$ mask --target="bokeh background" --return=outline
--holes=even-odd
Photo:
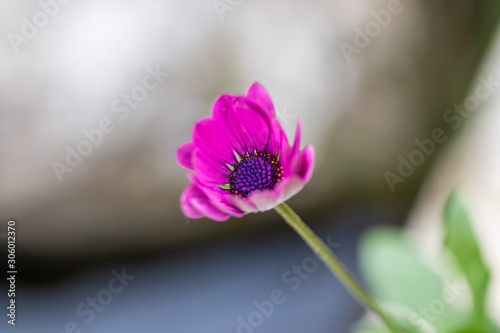
[[[500,36],[497,28],[500,6],[497,0],[373,1],[228,1],[172,0],[0,1],[0,6],[0,225],[0,239],[4,248],[8,219],[17,221],[17,326],[12,328],[3,318],[0,331],[37,332],[309,332],[346,332],[364,313],[322,265],[311,266],[307,277],[293,272],[293,267],[311,263],[311,252],[273,211],[219,223],[185,218],[179,209],[179,196],[188,183],[185,171],[175,163],[175,148],[189,140],[196,119],[210,114],[213,101],[221,93],[243,94],[251,83],[258,81],[272,94],[279,119],[291,138],[298,118],[303,120],[303,141],[316,147],[316,169],[310,184],[288,202],[331,246],[357,275],[358,239],[366,229],[378,224],[402,225],[427,254],[439,250],[442,241],[441,210],[450,191],[459,187],[467,204],[493,277],[489,303],[493,318],[500,318],[500,248],[498,244],[500,200]],[[437,128],[446,137],[405,176],[394,182],[388,180],[388,172],[397,176],[401,163],[420,149],[417,143],[430,139]],[[241,325],[275,289],[283,292],[284,300],[256,327]],[[108,129],[89,146],[82,143],[100,125]],[[110,281],[121,273],[124,287],[110,294]],[[62,169],[71,151],[83,150],[87,156],[71,157],[73,165]],[[459,109],[468,100],[471,111]],[[473,100],[480,88],[483,98]],[[143,90],[145,77],[151,89]],[[5,267],[6,253],[0,263]]]

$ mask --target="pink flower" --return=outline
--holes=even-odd
[[[259,83],[254,83],[249,89],[246,96],[222,95],[215,101],[212,112],[212,117],[199,120],[194,127],[192,134],[192,141],[184,144],[177,150],[177,159],[180,165],[195,172],[187,175],[192,182],[183,192],[180,201],[184,214],[191,218],[207,217],[217,221],[227,220],[231,216],[242,217],[244,213],[266,211],[287,200],[300,191],[311,178],[314,162],[314,148],[310,145],[300,151],[300,120],[298,121],[294,143],[291,147],[286,136],[277,119],[272,101],[266,90]]]

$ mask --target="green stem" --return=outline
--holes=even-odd
[[[401,332],[395,323],[389,318],[378,304],[373,300],[369,294],[360,284],[356,279],[331,251],[327,246],[301,219],[286,203],[282,203],[274,208],[282,217],[303,239],[309,246],[323,261],[331,271],[341,282],[345,287],[361,305],[377,314],[385,324],[389,328],[391,332]]]

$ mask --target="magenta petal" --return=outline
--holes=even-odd
[[[219,121],[219,120],[224,118],[226,113],[231,111],[230,110],[232,109],[234,102],[237,97],[233,95],[227,94],[223,94],[218,97],[214,103],[212,109],[212,115],[213,119]]]
[[[188,142],[179,147],[176,153],[178,163],[182,166],[188,169],[193,170],[192,157],[193,150],[195,146],[192,142]]]
[[[232,160],[233,153],[232,142],[236,139],[233,137],[228,137],[228,130],[223,121],[216,121],[215,119],[205,118],[197,122],[193,131],[193,142],[199,150],[203,151],[204,154],[216,160],[224,161],[228,162]]]
[[[197,186],[193,184],[187,187],[182,194],[180,200],[182,209],[185,215],[190,218],[200,218],[205,216],[211,219],[218,221],[223,221],[227,220],[231,215],[223,212],[222,212],[213,206],[208,198]]]
[[[221,161],[215,159],[207,155],[197,148],[194,153],[194,170],[198,178],[203,185],[216,187],[222,185],[227,184],[228,180],[229,169],[223,165]]]
[[[297,121],[295,136],[294,141],[292,148],[292,155],[296,155],[300,148],[301,134],[301,121],[300,117]]]
[[[252,193],[251,195],[244,200],[239,197],[233,197],[229,202],[246,212],[261,212],[269,210],[275,207],[281,203],[287,200],[299,192],[304,187],[305,183],[297,176],[293,176],[283,180],[279,183],[276,186],[273,190],[266,190]]]
[[[197,207],[192,203],[196,200],[204,200],[204,195],[199,193],[199,191],[195,185],[189,185],[183,192],[180,199],[181,207],[183,212],[187,217],[195,219],[203,217],[203,213],[197,209]]]
[[[285,201],[289,199],[302,190],[306,183],[303,180],[296,176],[292,176],[292,177],[286,179],[280,182],[278,189],[280,193],[280,203]]]
[[[309,145],[301,152],[301,156],[297,163],[296,167],[296,174],[301,177],[304,182],[308,182],[312,175],[314,167],[315,157],[315,151],[313,145]]]
[[[284,168],[285,177],[289,176],[294,173],[293,166],[296,162],[299,157],[299,152],[301,136],[301,123],[300,118],[297,123],[294,141],[293,146],[290,147],[286,138],[282,139],[283,155],[282,161]]]
[[[234,196],[232,196],[228,198],[229,203],[234,206],[243,211],[247,213],[255,212],[259,212],[259,209],[251,202],[240,197]]]
[[[271,139],[269,143],[269,145],[271,148],[271,152],[275,152],[280,151],[281,156],[282,154],[284,149],[288,149],[289,146],[287,136],[278,120],[276,118],[272,118],[271,121],[271,128],[272,132]]]
[[[272,117],[275,117],[275,109],[271,98],[269,94],[263,86],[256,82],[251,85],[247,92],[247,98],[252,102],[259,106]]]
[[[256,192],[250,195],[246,200],[250,202],[256,207],[256,211],[260,211],[261,212],[269,210],[276,206],[280,203],[280,195],[279,191],[268,190],[264,191]]]
[[[212,199],[212,203],[222,212],[226,213],[239,218],[243,216],[245,212],[241,209],[236,206],[232,205],[229,200],[232,197],[234,197],[234,194],[230,193],[223,193],[225,194],[220,194],[216,195],[217,199]],[[212,197],[214,196],[213,194],[212,192]]]
[[[266,113],[247,104],[244,98],[240,97],[235,102],[231,111],[224,114],[228,129],[229,129],[238,140],[233,144],[240,154],[251,152],[255,149],[259,151],[263,151],[270,146],[269,145],[275,141],[271,118]]]
[[[221,211],[232,215],[237,217],[241,217],[244,215],[244,211],[230,204],[228,199],[235,195],[219,188],[203,186],[199,180],[196,176],[192,174],[188,174],[188,178],[193,182],[193,184],[197,185],[199,190],[208,198],[214,207]]]

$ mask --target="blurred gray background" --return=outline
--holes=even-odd
[[[491,236],[497,228],[500,186],[498,179],[498,98],[494,92],[457,126],[443,115],[476,91],[480,78],[500,81],[500,71],[497,26],[500,4],[495,0],[382,1],[159,1],[15,1],[1,0],[0,5],[0,155],[0,225],[4,234],[9,218],[17,222],[17,251],[19,266],[18,327],[0,326],[22,332],[60,332],[80,329],[84,332],[237,332],[238,316],[246,317],[256,309],[252,302],[264,300],[277,288],[287,297],[253,332],[345,332],[363,312],[321,265],[294,293],[281,276],[293,265],[302,263],[311,253],[272,211],[222,223],[184,218],[179,207],[179,196],[188,183],[185,170],[176,164],[175,150],[190,138],[192,126],[200,117],[209,116],[214,99],[221,93],[243,94],[254,80],[264,85],[273,98],[280,121],[292,139],[298,117],[303,120],[302,144],[312,143],[316,149],[316,168],[311,182],[289,202],[325,239],[332,235],[340,256],[356,272],[356,240],[365,228],[378,223],[402,224],[409,219],[414,236],[430,248],[439,241],[439,210],[449,190],[461,183],[473,206],[491,265],[499,272],[500,250]],[[107,288],[114,271],[123,269],[136,278],[88,323],[76,310],[81,302]],[[399,166],[416,148],[415,140],[428,139],[435,128],[442,128],[448,138],[401,182],[389,185],[386,172],[397,173]],[[500,284],[495,274],[492,306],[500,316]],[[80,149],[86,153],[68,167],[68,152]],[[94,136],[95,144],[84,145],[88,135],[103,127],[109,132]]]

